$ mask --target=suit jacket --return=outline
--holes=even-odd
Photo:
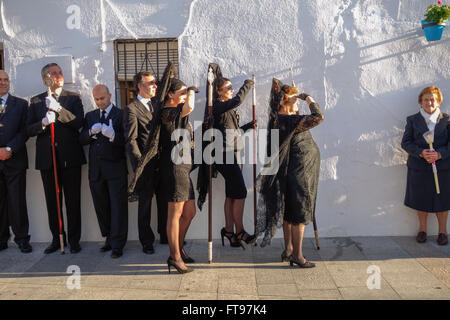
[[[82,126],[84,115],[83,106],[80,96],[76,93],[64,90],[62,90],[58,101],[63,108],[57,115],[55,123],[55,147],[59,169],[60,168],[78,167],[86,163],[85,155],[79,140],[79,130]],[[52,152],[51,129],[50,125],[42,129],[42,120],[45,116],[48,110],[45,101],[48,92],[45,92],[32,98],[29,109],[27,119],[27,132],[29,136],[37,136],[36,143],[36,156],[35,167],[39,170],[48,170],[53,167]]]
[[[7,160],[0,161],[0,168],[11,167],[19,169],[28,169],[28,159],[26,146],[26,142],[28,138],[26,130],[26,123],[28,107],[28,102],[25,100],[9,94],[4,112],[0,114],[0,147],[10,147],[12,151],[12,157]]]
[[[429,146],[423,137],[423,133],[429,131],[425,120],[419,112],[411,116],[407,117],[407,122],[401,144],[403,149],[408,152],[407,166],[412,169],[424,171],[431,171],[432,169],[431,165],[424,159],[420,155],[423,149],[429,149]],[[436,161],[437,170],[450,170],[450,116],[445,113],[441,113],[438,118],[435,128],[433,148],[440,153],[442,158]]]
[[[136,99],[129,104],[129,105],[125,107],[123,115],[124,132],[126,144],[126,150],[128,154],[134,171],[135,171],[140,159],[144,154],[145,150],[144,150],[149,140],[153,138],[160,122],[160,107],[155,98],[151,100],[152,108],[150,112],[138,99]],[[153,167],[157,167],[157,159],[152,160],[150,165]]]
[[[89,134],[89,129],[96,123],[100,123],[100,108],[87,113],[84,120],[83,130],[80,135],[80,143],[83,145],[89,145],[89,180],[94,181],[100,178],[100,172],[107,179],[116,179],[127,174],[127,168],[125,150],[125,140],[123,132],[123,111],[113,105],[105,123],[109,125],[109,121],[111,118],[115,134],[113,142],[110,142],[109,138],[105,137],[101,133],[91,136]]]

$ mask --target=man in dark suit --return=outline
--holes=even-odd
[[[89,144],[89,180],[91,192],[102,236],[106,238],[105,245],[99,250],[103,252],[112,250],[111,257],[116,258],[120,257],[127,240],[128,225],[127,176],[127,167],[125,151],[125,141],[123,131],[123,111],[114,106],[111,102],[111,94],[106,86],[99,84],[93,88],[92,92],[95,102],[99,109],[88,112],[85,117],[82,133],[80,135],[80,141],[83,146]]]
[[[47,97],[47,91],[32,98],[27,117],[27,131],[29,136],[37,136],[36,143],[36,159],[35,166],[41,173],[47,206],[50,229],[53,237],[52,242],[45,250],[46,254],[54,252],[59,249],[59,226],[53,165],[51,129],[51,124],[54,123],[55,133],[55,143],[57,170],[59,189],[63,191],[67,213],[68,240],[71,253],[78,253],[81,249],[79,242],[81,237],[81,167],[86,161],[82,147],[79,141],[79,130],[82,126],[84,115],[82,101],[78,94],[63,89],[64,79],[61,68],[54,62],[43,67],[40,74],[45,82],[48,76],[53,80],[50,87],[52,95]],[[63,222],[64,243],[66,242]],[[60,203],[62,198],[62,191],[60,197]],[[61,220],[63,216],[61,211]]]
[[[26,170],[28,167],[28,162],[27,151],[25,143],[28,138],[26,132],[26,121],[28,105],[27,101],[9,94],[10,84],[8,73],[0,69],[0,251],[7,248],[7,242],[10,236],[9,229],[10,224],[15,237],[14,240],[18,245],[21,252],[28,253],[32,251],[32,247],[29,243],[30,237],[28,233],[29,229],[29,225],[26,202]]]
[[[124,130],[126,142],[126,148],[133,169],[135,172],[140,159],[143,155],[146,146],[150,140],[154,138],[156,128],[159,128],[158,124],[160,121],[160,107],[155,99],[156,94],[157,84],[154,74],[150,72],[139,72],[134,79],[136,90],[138,93],[137,98],[124,108]],[[151,211],[151,204],[153,195],[156,191],[158,210],[158,230],[161,236],[161,243],[167,243],[166,229],[167,215],[167,202],[164,195],[158,192],[158,166],[159,159],[155,156],[146,166],[140,178],[141,184],[138,193],[139,198],[138,211],[138,223],[139,239],[143,247],[143,252],[147,254],[154,254],[153,244],[155,237],[150,225]]]

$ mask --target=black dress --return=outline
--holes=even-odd
[[[241,129],[245,130],[251,128],[247,125],[240,128],[239,125],[239,116],[236,109],[242,104],[248,92],[250,91],[252,84],[246,81],[240,89],[236,96],[229,100],[224,102],[217,100],[215,101],[212,109],[214,117],[214,127],[222,132],[224,145],[222,157],[223,161],[223,164],[215,164],[215,169],[222,174],[225,180],[225,189],[226,197],[233,199],[245,199],[247,195],[247,191],[241,169],[241,166],[238,164],[237,155],[238,150],[237,141],[240,132],[233,137],[227,137],[227,130],[237,130]],[[233,163],[226,163],[227,158],[233,159]]]
[[[188,116],[181,117],[183,104],[180,104],[176,107],[164,107],[161,112],[161,122],[160,143],[161,149],[160,172],[162,179],[162,186],[164,191],[167,195],[168,202],[182,202],[195,199],[194,189],[189,175],[192,168],[192,128],[190,124]],[[171,141],[171,135],[177,129],[186,129],[186,135],[182,136],[176,141]],[[176,160],[181,161],[177,165],[172,159],[172,150],[178,150],[174,154],[179,155]],[[189,150],[188,154],[183,154],[183,146],[185,150]]]
[[[420,112],[408,117],[401,144],[402,148],[408,152],[407,168],[408,166],[406,189],[404,204],[409,207],[416,210],[435,213],[450,210],[450,116],[445,113],[441,113],[438,118],[434,131],[434,139],[433,148],[441,154],[441,159],[436,161],[437,172],[440,190],[440,194],[437,194],[434,179],[434,175],[432,169],[432,165],[427,163],[420,155],[423,149],[430,149],[422,135],[429,130],[425,120]]]
[[[290,115],[272,114],[268,129],[279,129],[279,147],[277,157],[279,163],[277,171],[272,174],[260,174],[257,179],[257,189],[259,193],[258,208],[256,225],[258,235],[264,233],[264,238],[260,246],[263,246],[270,243],[278,228],[282,226],[283,220],[296,226],[300,223],[308,224],[314,218],[320,166],[320,152],[309,130],[323,121],[323,115],[317,103],[310,103],[311,115]],[[268,142],[272,141],[269,136]],[[272,149],[269,144],[268,150]]]

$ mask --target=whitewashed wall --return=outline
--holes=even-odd
[[[266,127],[269,91],[273,76],[290,83],[289,67],[293,66],[295,82],[300,89],[312,95],[325,111],[325,121],[311,131],[321,151],[321,169],[317,208],[317,219],[320,236],[415,235],[418,226],[415,212],[403,206],[406,172],[406,155],[399,146],[407,116],[418,111],[417,96],[422,87],[434,84],[443,90],[444,97],[443,110],[449,112],[450,86],[450,37],[447,29],[441,41],[427,43],[419,25],[429,1],[417,0],[343,0],[293,1],[245,0],[215,1],[211,0],[153,1],[123,0],[1,0],[1,22],[0,39],[4,44],[6,70],[10,75],[13,94],[27,98],[44,91],[38,70],[53,56],[73,56],[74,82],[65,87],[81,93],[86,113],[94,108],[90,89],[98,83],[105,83],[111,89],[115,88],[113,39],[175,37],[179,38],[180,74],[185,83],[198,85],[201,91],[197,99],[197,109],[191,117],[192,121],[201,119],[203,114],[207,63],[215,61],[237,89],[253,72],[257,79],[257,98],[259,127]],[[28,171],[27,192],[32,241],[46,241],[50,239],[43,190],[39,172],[34,169],[35,137],[27,142],[30,167]],[[87,166],[84,166],[82,180],[82,240],[101,240],[87,180]],[[214,237],[218,238],[223,223],[224,184],[221,176],[214,184]],[[198,212],[188,233],[188,238],[207,239],[207,205],[202,212]],[[252,182],[251,166],[243,168],[249,192],[243,221],[248,231],[253,231]],[[137,205],[129,204],[129,239],[137,240]],[[240,110],[242,124],[251,119],[250,96]],[[80,9],[80,28],[68,29],[68,25],[75,23],[73,5]],[[429,233],[436,234],[437,222],[430,216]],[[152,226],[156,232],[156,214],[152,215]],[[307,236],[312,236],[312,225],[307,227]],[[191,176],[195,184],[197,179],[195,171]]]

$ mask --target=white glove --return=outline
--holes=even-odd
[[[46,99],[46,106],[51,110],[56,112],[60,112],[62,108],[62,107],[56,99],[52,96],[47,96]]]
[[[113,141],[115,136],[115,132],[113,128],[112,121],[112,119],[109,119],[109,125],[103,124],[102,125],[102,134],[106,137],[110,139],[110,143],[111,142]]]
[[[90,130],[90,134],[91,136],[99,133],[102,131],[102,125],[100,123],[96,123],[93,125],[92,126]]]
[[[51,111],[47,111],[46,115],[47,116],[42,119],[42,123],[44,126],[48,126],[49,124],[54,123],[56,119],[56,115],[55,112]]]

